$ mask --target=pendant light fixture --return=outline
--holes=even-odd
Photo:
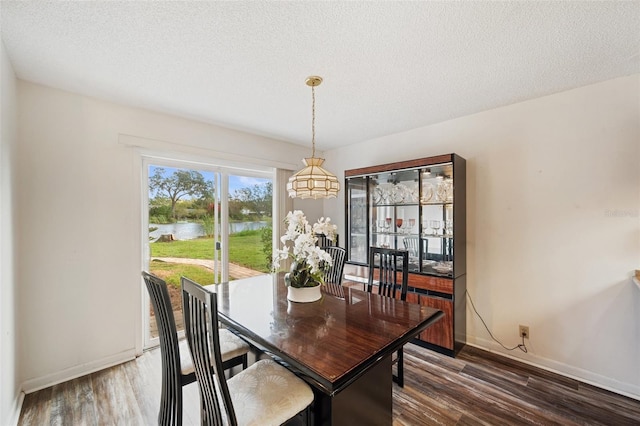
[[[318,76],[311,76],[306,79],[306,84],[311,87],[312,91],[312,157],[303,159],[305,167],[290,177],[287,186],[287,190],[291,198],[331,198],[336,197],[340,187],[337,177],[321,167],[324,161],[322,158],[315,158],[315,87],[321,84],[323,80]]]

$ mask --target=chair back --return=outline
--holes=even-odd
[[[227,423],[223,421],[223,411],[229,425],[236,426],[237,422],[223,368],[219,337],[218,322],[217,299],[213,293],[187,278],[182,277],[181,281],[183,300],[183,311],[185,323],[185,330],[194,365],[201,398],[201,413],[202,425],[215,426],[220,426]],[[214,359],[212,364],[211,355]]]
[[[321,248],[325,251],[331,256],[332,260],[332,265],[329,270],[325,272],[324,278],[326,283],[330,283],[341,284],[342,278],[345,262],[345,249],[340,247],[334,246],[326,246]]]
[[[179,346],[175,321],[167,286],[165,281],[147,272],[143,271],[142,273],[155,315],[159,335],[162,366],[162,387],[161,402],[158,423],[162,425],[177,425],[182,423],[182,393],[183,379],[180,360]]]
[[[369,275],[367,289],[368,292],[372,292],[374,281],[377,280],[378,290],[378,294],[388,297],[399,298],[404,301],[406,300],[408,285],[408,251],[376,247],[371,247],[369,257]]]
[[[316,233],[315,236],[317,240],[315,245],[319,247],[338,246],[339,242],[339,238],[338,234],[335,234],[335,240],[333,241],[330,239],[325,235],[320,233]]]
[[[409,256],[417,258],[419,257],[419,238],[415,236],[407,236],[403,238],[403,242],[405,249],[409,252]],[[425,238],[425,245],[428,241]]]

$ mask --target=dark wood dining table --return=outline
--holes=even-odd
[[[248,278],[205,287],[217,294],[219,320],[261,350],[281,361],[311,385],[314,390],[313,425],[392,425],[392,354],[418,334],[443,316],[442,311],[335,284],[323,286],[323,296],[319,301],[308,303],[295,303],[287,300],[287,290],[282,273]]]

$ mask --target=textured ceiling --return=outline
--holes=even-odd
[[[317,74],[325,80],[316,90],[316,143],[320,151],[398,132],[604,80],[640,72],[640,2],[313,2],[125,2],[103,1],[80,2],[2,1],[0,5],[2,38],[18,78],[116,102],[179,115],[309,146],[311,138],[311,89],[304,84],[306,76]]]

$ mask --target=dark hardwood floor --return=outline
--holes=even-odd
[[[468,346],[463,349],[455,360],[412,345],[406,345],[405,350],[405,389],[394,387],[394,424],[403,425],[435,424],[482,425],[640,425],[640,401],[629,398],[568,378]]]
[[[640,401],[621,396],[604,390],[468,346],[463,349],[455,359],[440,355],[414,345],[406,345],[405,350],[405,388],[394,386],[393,425],[640,425]],[[159,349],[154,349],[133,361],[33,393],[26,395],[19,421],[21,425],[156,425],[161,383]],[[196,383],[184,388],[185,404],[184,425],[199,425],[199,399]]]

